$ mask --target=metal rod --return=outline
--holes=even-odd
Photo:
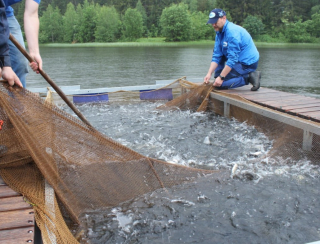
[[[65,102],[74,112],[82,121],[90,127],[93,128],[92,126],[87,120],[81,113],[74,105],[73,103],[69,101],[65,94],[63,92],[55,83],[43,70],[39,70],[39,72],[43,77],[52,87],[59,95]],[[29,61],[31,64],[31,62],[35,62],[29,54],[11,34],[10,34],[9,38],[11,41],[20,51]]]

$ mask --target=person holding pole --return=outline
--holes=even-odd
[[[38,11],[39,5],[41,0],[25,0],[24,23],[24,28],[25,34],[27,41],[29,53],[34,61],[29,64],[32,70],[39,73],[39,70],[42,70],[42,59],[40,55],[38,38],[39,30],[39,22]],[[28,73],[28,61],[23,55],[10,40],[8,42],[9,46],[9,50],[12,68],[13,70],[19,78],[24,87],[26,87],[26,77]],[[7,18],[10,32],[15,39],[17,39],[21,46],[25,48],[24,41],[20,25],[14,15],[14,9],[10,6],[23,0],[4,0],[5,7],[5,11]]]
[[[1,77],[5,80],[12,86],[16,84],[17,85],[21,87],[22,87],[22,82],[21,84],[20,80],[11,67],[11,63],[9,53],[9,48],[8,44],[9,38],[9,28],[7,18],[6,19],[5,6],[3,0],[0,0],[0,21],[1,19],[0,26],[0,77]]]

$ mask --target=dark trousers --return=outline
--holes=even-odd
[[[234,66],[226,77],[221,86],[220,89],[226,89],[240,87],[246,85],[248,85],[248,78],[250,73],[256,70],[258,66],[258,62],[254,63],[250,65],[246,65],[239,62],[234,65]],[[224,56],[218,66],[215,72],[214,77],[215,78],[219,76],[225,66],[227,60]]]

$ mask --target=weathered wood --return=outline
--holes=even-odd
[[[301,114],[306,115],[304,116],[315,118],[319,120],[320,120],[320,111],[316,112],[301,112]]]
[[[308,97],[297,94],[294,94],[261,87],[259,90],[254,92],[250,91],[249,86],[244,86],[236,89],[224,90],[218,91],[218,93],[227,94],[238,95],[250,101],[266,107],[270,108],[293,115],[310,119],[320,123],[320,99],[312,97]]]
[[[294,110],[292,109],[302,108],[315,107],[319,106],[319,103],[315,102],[305,102],[304,104],[300,104],[288,105],[282,106],[283,109],[288,110]]]
[[[21,228],[6,230],[0,230],[0,243],[3,244],[9,244],[30,243],[34,243],[33,238],[34,240],[34,228],[32,227],[23,227],[25,228]]]
[[[0,176],[0,244],[34,243],[34,227],[35,223],[34,218],[34,212],[30,204],[26,203],[21,195],[10,188],[6,184]]]
[[[310,107],[298,108],[290,110],[293,112],[300,113],[316,112],[320,112],[320,106],[316,106],[318,107]]]
[[[0,212],[16,210],[21,209],[31,209],[31,205],[24,201],[22,196],[15,196],[13,197],[9,197],[0,199]]]
[[[29,209],[24,209],[22,210],[17,210],[5,212],[0,212],[0,230],[7,229],[19,228],[24,227],[30,227],[34,226],[34,214],[33,210]]]
[[[5,185],[1,185],[3,186],[0,186],[0,198],[9,197],[15,196],[19,196],[20,194],[12,190],[9,186]]]
[[[270,100],[287,99],[294,98],[296,97],[292,94],[289,94],[281,95],[274,93],[270,94],[258,93],[260,94],[252,95],[244,95],[242,96],[250,100],[254,99],[255,100],[266,101]]]

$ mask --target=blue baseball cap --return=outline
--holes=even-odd
[[[208,20],[207,24],[215,24],[218,20],[220,18],[224,16],[226,16],[226,12],[221,9],[216,9],[218,8],[214,9],[210,12],[209,16],[209,20]]]

